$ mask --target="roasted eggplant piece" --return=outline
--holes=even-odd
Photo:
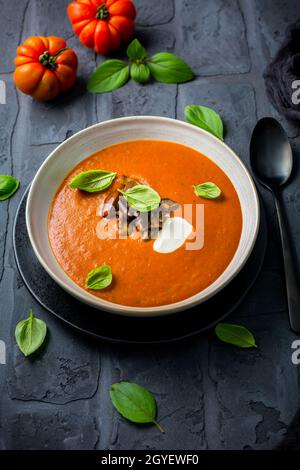
[[[141,183],[139,181],[124,175],[117,178],[113,186],[113,189],[109,192],[107,196],[104,200],[103,204],[100,210],[100,216],[107,218],[117,218],[119,210],[119,200],[123,199],[119,190],[125,191]]]
[[[171,199],[166,198],[162,199],[159,207],[151,212],[145,213],[140,213],[129,206],[119,190],[125,191],[137,185],[142,184],[141,182],[128,176],[122,175],[116,179],[112,189],[104,200],[100,212],[101,216],[108,219],[118,219],[119,234],[123,237],[129,235],[129,236],[136,232],[140,232],[142,239],[149,240],[156,237],[163,224],[168,217],[172,216],[175,211],[179,206],[177,202]]]
[[[163,224],[167,218],[172,216],[175,210],[179,208],[179,204],[177,202],[170,199],[162,199],[160,206],[156,209],[150,212],[146,213],[140,213],[136,218],[132,224],[131,230],[135,228],[137,230],[141,232],[141,235],[144,240],[148,240],[153,239],[157,237],[158,233],[161,229]]]
[[[165,198],[161,200],[160,208],[166,213],[170,215],[174,212],[179,208],[179,204],[175,201],[171,199]]]

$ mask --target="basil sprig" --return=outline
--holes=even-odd
[[[224,133],[223,123],[220,115],[210,108],[205,106],[195,105],[189,105],[185,107],[184,114],[186,121],[205,130],[209,132],[223,141],[224,139],[223,135]]]
[[[149,67],[152,75],[154,79],[158,81],[163,83],[174,84],[183,83],[188,81],[192,79],[194,75],[190,67],[180,58],[173,54],[164,52],[166,53],[158,53],[151,57],[149,61]]]
[[[155,399],[151,393],[145,388],[133,383],[127,382],[121,382],[111,385],[110,395],[113,405],[122,416],[132,422],[143,424],[151,423],[155,424],[160,431],[164,433],[164,431],[160,424],[156,421],[157,407]]]
[[[134,209],[142,213],[149,212],[158,208],[161,201],[160,195],[156,191],[150,187],[145,185],[137,185],[125,191],[119,190],[119,191],[123,196],[129,205]]]
[[[101,290],[108,287],[112,282],[112,272],[111,267],[105,264],[101,266],[96,268],[89,272],[89,273],[86,279],[86,287],[92,290]]]
[[[129,66],[126,62],[119,60],[115,59],[111,59],[104,62],[99,66],[89,79],[87,87],[90,93],[103,93],[110,92],[115,89],[119,88],[126,84],[129,78]]]
[[[20,184],[18,180],[15,177],[7,175],[0,175],[0,201],[3,201],[11,197],[18,189]]]
[[[92,75],[88,83],[88,91],[92,93],[105,93],[121,87],[128,81],[129,76],[137,82],[142,84],[147,82],[150,77],[160,82],[172,84],[181,83],[191,80],[194,76],[193,72],[189,66],[180,58],[173,54],[165,52],[155,54],[149,58],[146,50],[136,38],[129,45],[127,49],[128,62],[114,59],[103,62]]]
[[[142,84],[142,83],[146,83],[149,79],[150,75],[150,71],[149,67],[145,64],[137,64],[133,63],[130,70],[131,78],[135,81]]]
[[[222,193],[220,188],[215,184],[211,182],[208,182],[200,184],[193,186],[196,195],[206,199],[215,199],[219,198]]]
[[[35,317],[34,316],[31,308],[29,318],[21,321],[17,325],[15,331],[15,337],[18,345],[21,351],[26,357],[30,355],[39,349],[43,343],[45,339],[47,331],[47,327],[44,321],[43,321]]]
[[[218,338],[222,341],[236,346],[242,348],[246,348],[257,347],[254,336],[248,329],[243,326],[233,324],[225,323],[219,323],[215,328],[215,332]]]
[[[69,184],[70,187],[74,189],[76,188],[88,192],[92,192],[90,193],[101,191],[109,187],[112,183],[116,176],[117,173],[103,170],[90,170],[88,171],[82,172],[77,175],[73,178]]]
[[[129,45],[127,49],[127,55],[129,59],[133,62],[137,61],[141,62],[147,58],[147,52],[145,48],[143,47],[138,39],[134,39]]]

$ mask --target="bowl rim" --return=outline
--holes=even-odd
[[[255,184],[248,169],[244,163],[238,156],[227,144],[210,133],[202,129],[183,121],[171,118],[158,116],[133,116],[116,118],[107,120],[94,124],[83,129],[73,135],[54,148],[39,168],[30,186],[26,206],[26,224],[29,237],[34,252],[43,268],[57,284],[74,297],[96,309],[102,309],[111,313],[126,316],[140,317],[145,315],[150,316],[163,316],[191,308],[204,302],[214,296],[230,283],[233,278],[241,271],[248,259],[254,247],[258,235],[260,216],[260,211],[259,200]],[[231,155],[234,160],[243,170],[254,197],[255,209],[255,227],[251,242],[244,253],[237,268],[231,273],[227,277],[215,290],[204,295],[200,299],[196,298],[204,291],[201,291],[187,298],[177,302],[160,306],[150,307],[132,307],[107,301],[91,294],[87,291],[78,285],[70,278],[72,286],[68,285],[54,273],[42,257],[36,244],[34,238],[33,230],[31,224],[31,207],[35,188],[38,183],[40,175],[47,166],[56,153],[73,140],[80,138],[80,136],[93,129],[97,129],[115,124],[127,122],[131,123],[137,120],[140,121],[153,121],[180,125],[189,129],[192,128],[225,148]],[[60,270],[67,275],[63,270],[56,259]],[[50,250],[52,251],[49,239],[48,241]],[[231,177],[222,169],[229,178]],[[230,262],[226,269],[230,266]],[[87,295],[87,299],[83,294]]]

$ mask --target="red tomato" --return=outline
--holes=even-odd
[[[14,80],[16,85],[22,92],[31,96],[39,100],[50,100],[56,97],[60,92],[64,92],[73,86],[76,80],[76,75],[78,64],[77,56],[74,51],[66,46],[65,40],[54,36],[48,37],[36,36],[32,36],[25,41],[17,50],[17,55],[14,61],[16,68],[14,74]]]
[[[135,28],[134,21],[136,15],[136,11],[134,5],[131,0],[76,0],[68,5],[68,15],[73,27],[75,33],[79,38],[82,44],[90,48],[94,49],[96,53],[105,54],[120,47],[121,42],[128,42],[133,36]]]

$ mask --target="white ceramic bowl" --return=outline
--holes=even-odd
[[[26,215],[27,227],[32,246],[37,257],[44,268],[57,283],[70,294],[90,306],[119,314],[134,316],[139,316],[147,314],[151,316],[162,315],[186,309],[201,303],[216,294],[233,279],[245,264],[253,248],[257,235],[259,224],[259,204],[256,190],[252,179],[244,165],[234,152],[225,144],[207,132],[187,123],[167,118],[143,116],[144,117],[130,117],[111,120],[92,126],[76,134],[60,145],[50,154],[38,171],[31,186],[27,202]],[[228,175],[236,189],[240,200],[243,218],[241,238],[238,248],[230,264],[217,280],[199,293],[179,302],[159,307],[140,308],[124,306],[106,301],[94,296],[77,285],[67,276],[59,265],[52,252],[49,241],[47,228],[49,207],[57,189],[66,176],[74,166],[95,152],[116,143],[133,140],[150,140],[170,141],[186,145],[205,154],[213,161]]]

